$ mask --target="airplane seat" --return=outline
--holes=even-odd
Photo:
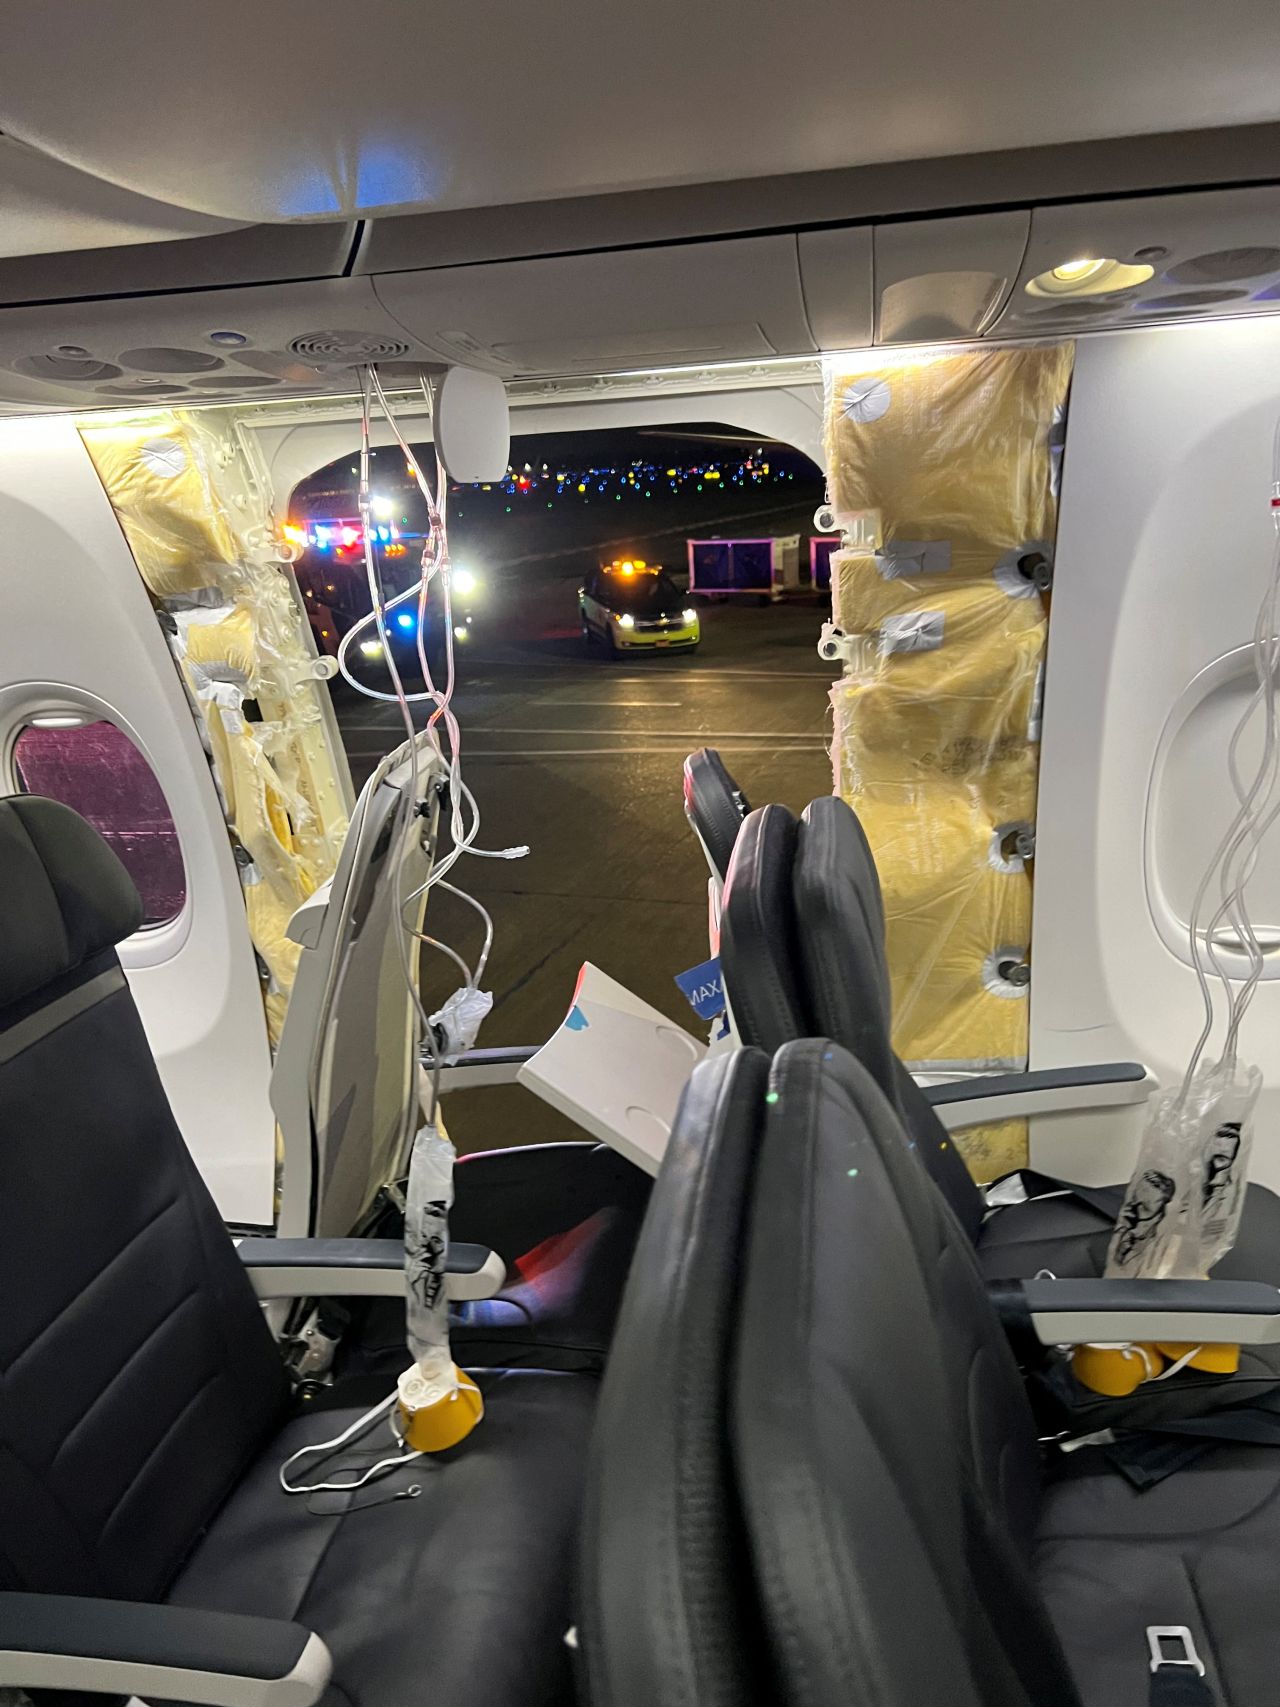
[[[405,1174],[414,1130],[422,1118],[422,1069],[412,1050],[417,1024],[397,945],[396,873],[402,892],[417,890],[431,874],[431,856],[421,837],[422,819],[404,814],[404,800],[415,781],[406,746],[388,755],[361,790],[332,882],[297,913],[290,929],[302,947],[272,1079],[272,1101],[280,1123],[284,1163],[279,1231],[285,1235],[402,1237],[403,1218],[388,1187]],[[648,1192],[648,1176],[600,1145],[570,1143],[496,1147],[459,1160],[450,1235],[457,1241],[477,1240],[501,1255],[510,1278],[495,1297],[456,1309],[453,1326],[458,1357],[470,1364],[571,1369],[602,1366]],[[365,1367],[397,1362],[404,1350],[403,1310],[381,1299],[357,1310]],[[415,834],[402,859],[400,837]],[[447,1130],[448,1094],[441,1105]]]
[[[766,1093],[768,1059],[757,1050],[741,1050],[711,1058],[696,1069],[685,1091],[653,1191],[653,1210],[642,1231],[601,1393],[591,1451],[582,1533],[578,1632],[591,1707],[749,1707],[773,1699],[767,1694],[756,1632],[759,1623],[727,1458],[728,1384],[743,1234],[760,1110]]]
[[[1105,1464],[1101,1448],[1079,1450],[1053,1478],[1041,1477],[1032,1416],[968,1240],[925,1173],[907,1159],[898,1112],[852,1055],[820,1039],[788,1045],[774,1060],[749,1209],[730,1413],[733,1461],[781,1702],[826,1707],[873,1696],[880,1707],[911,1707],[928,1700],[964,1707],[1245,1707],[1274,1700],[1280,1637],[1270,1602],[1280,1542],[1280,1457],[1269,1447],[1223,1444],[1143,1494]],[[1158,1658],[1150,1648],[1157,1628],[1167,1632]]]
[[[929,1100],[890,1050],[888,1007],[871,1008],[858,1000],[869,979],[880,989],[889,987],[883,932],[867,926],[883,916],[875,865],[856,815],[844,801],[831,795],[812,802],[799,821],[793,870],[796,934],[815,1029],[840,1039],[870,1070],[901,1111],[908,1130],[965,1227],[985,1206]],[[1045,1268],[1061,1278],[1100,1277],[1124,1188],[1119,1185],[1074,1196],[1043,1195],[1005,1206],[980,1225],[977,1242],[981,1267],[989,1280],[1019,1279]],[[1280,1286],[1280,1198],[1263,1186],[1250,1185],[1238,1243],[1214,1269],[1217,1279],[1262,1279]],[[860,1022],[873,1015],[882,1048],[865,1050]]]
[[[423,1695],[558,1707],[572,1697],[563,1637],[570,1620],[570,1560],[596,1383],[587,1377],[530,1370],[481,1372],[487,1413],[473,1437],[447,1454],[415,1462],[358,1493],[289,1499],[278,1484],[282,1463],[302,1444],[334,1437],[366,1410],[366,1395],[335,1385],[321,1411],[295,1405],[257,1297],[170,1110],[114,947],[142,923],[136,890],[114,854],[77,814],[53,800],[23,795],[0,803],[0,1386],[0,1614],[13,1590],[33,1594],[74,1641],[121,1642],[116,1602],[144,1603],[172,1653],[163,1615],[183,1608],[182,1642],[196,1629],[214,1644],[226,1626],[188,1612],[249,1615],[274,1632],[310,1626],[333,1655],[333,1700],[396,1707]]]
[[[795,819],[784,806],[768,806],[754,810],[743,823],[728,870],[720,917],[720,958],[726,999],[741,1041],[771,1052],[795,1036],[808,1033],[803,997],[798,978],[798,949],[790,887],[796,829]]]
[[[874,862],[853,810],[837,796],[824,796],[810,804],[797,825],[785,807],[770,805],[750,813],[739,835],[725,890],[721,944],[724,986],[743,1041],[771,1050],[804,1035],[829,1035],[858,1058],[897,1108],[910,1143],[971,1240],[988,1282],[1025,1279],[1046,1271],[1060,1278],[1100,1278],[1124,1187],[1084,1188],[1030,1174],[1027,1199],[991,1211],[931,1103],[893,1053],[889,1033],[888,973],[880,924],[883,914]],[[1260,1392],[1273,1392],[1280,1377],[1280,1348],[1254,1346],[1242,1350],[1240,1373],[1231,1379],[1185,1371],[1176,1387],[1156,1384],[1112,1405],[1129,1424],[1242,1403]],[[1237,1244],[1214,1269],[1214,1279],[1280,1282],[1280,1199],[1261,1185],[1249,1185]],[[1057,1398],[1075,1408],[1087,1404],[1097,1427],[1105,1421],[1109,1402],[1090,1400],[1073,1384]]]
[[[716,749],[704,747],[689,755],[683,765],[683,790],[686,815],[703,849],[715,881],[724,883],[739,828],[750,810],[749,802],[728,771]]]

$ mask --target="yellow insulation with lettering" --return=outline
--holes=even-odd
[[[863,543],[832,558],[833,619],[849,638],[846,670],[834,687],[836,788],[858,812],[875,854],[884,892],[896,1050],[917,1073],[947,1075],[1021,1068],[1027,1057],[1032,842],[1036,800],[1040,694],[1056,521],[1056,471],[1072,363],[1072,348],[1060,345],[833,364],[828,376],[827,443],[831,500],[843,527]],[[986,1179],[1026,1162],[1025,1122],[1011,1122],[958,1135],[976,1177]]]

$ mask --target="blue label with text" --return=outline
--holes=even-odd
[[[675,981],[699,1018],[708,1021],[724,1013],[726,1004],[721,975],[720,959],[716,957],[676,976]]]

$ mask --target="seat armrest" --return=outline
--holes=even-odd
[[[201,1707],[312,1707],[322,1698],[332,1674],[331,1656],[321,1638],[297,1622],[164,1605],[57,1595],[0,1592],[0,1688],[73,1691],[197,1704]]]
[[[1280,1290],[1259,1282],[1166,1279],[1138,1280],[1090,1279],[1004,1281],[990,1288],[993,1303],[1007,1326],[1023,1326],[1028,1320],[1041,1345],[1125,1343],[1149,1341],[1260,1345],[1280,1343]]]
[[[403,1296],[404,1289],[404,1247],[402,1241],[373,1239],[257,1238],[241,1239],[237,1252],[259,1298]],[[446,1293],[451,1302],[475,1301],[495,1297],[506,1280],[506,1269],[501,1257],[484,1245],[450,1242],[446,1266]]]
[[[440,1069],[440,1094],[450,1090],[476,1089],[517,1083],[520,1067],[535,1055],[543,1045],[472,1049],[456,1064]]]
[[[1141,1063],[1119,1062],[977,1077],[920,1087],[946,1129],[952,1131],[978,1124],[1014,1118],[1134,1105],[1146,1102],[1159,1083]]]

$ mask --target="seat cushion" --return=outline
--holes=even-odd
[[[1272,1707],[1280,1693],[1280,1620],[1276,1616],[1275,1562],[1280,1558],[1280,1454],[1269,1447],[1223,1446],[1149,1490],[1139,1494],[1093,1450],[1073,1454],[1044,1493],[1036,1544],[1036,1576],[1086,1707],[1148,1707],[1147,1625],[1185,1625],[1191,1630],[1216,1700],[1224,1707]]]
[[[1035,1198],[1001,1208],[987,1217],[978,1236],[979,1263],[988,1280],[1032,1278],[1044,1269],[1059,1278],[1101,1277],[1114,1222],[1092,1206],[1068,1194]],[[1249,1185],[1237,1241],[1212,1272],[1223,1280],[1257,1280],[1280,1286],[1280,1198],[1265,1187]]]
[[[336,1698],[357,1707],[405,1707],[414,1701],[483,1701],[490,1707],[559,1707],[573,1700],[568,1651],[563,1639],[570,1624],[571,1573],[586,1450],[597,1387],[586,1375],[520,1370],[479,1374],[487,1413],[473,1434],[450,1452],[419,1460],[355,1494],[286,1497],[278,1484],[279,1467],[299,1447],[336,1437],[387,1390],[385,1382],[352,1384],[351,1404],[307,1411],[291,1420],[258,1459],[197,1547],[168,1596],[174,1604],[295,1619],[321,1634],[333,1654]],[[316,1481],[343,1466],[385,1455],[391,1437],[382,1421],[360,1442],[317,1467],[312,1459],[290,1471],[294,1481]],[[423,1490],[418,1498],[394,1500],[391,1495],[416,1483]]]
[[[506,1265],[507,1281],[496,1298],[454,1307],[449,1330],[456,1358],[467,1366],[601,1371],[652,1187],[651,1177],[605,1145],[569,1141],[484,1152],[462,1157],[455,1171],[455,1202],[449,1217],[451,1238],[495,1249]],[[399,1371],[405,1364],[404,1300],[380,1298],[362,1309],[351,1368]],[[377,1236],[397,1238],[403,1235],[403,1217],[389,1208],[376,1227]]]
[[[1046,1428],[1083,1433],[1107,1427],[1135,1429],[1169,1426],[1178,1420],[1248,1403],[1273,1395],[1280,1384],[1280,1345],[1242,1347],[1239,1372],[1230,1378],[1186,1369],[1170,1382],[1145,1384],[1133,1395],[1119,1400],[1092,1393],[1074,1379],[1065,1360],[1053,1362],[1035,1377]],[[978,1248],[979,1262],[988,1281],[1030,1278],[1045,1269],[1060,1278],[1101,1277],[1113,1224],[1100,1210],[1068,1194],[1033,1199],[999,1209],[982,1226]],[[1265,1187],[1249,1185],[1237,1243],[1214,1269],[1215,1277],[1227,1280],[1257,1280],[1280,1286],[1280,1198]]]

